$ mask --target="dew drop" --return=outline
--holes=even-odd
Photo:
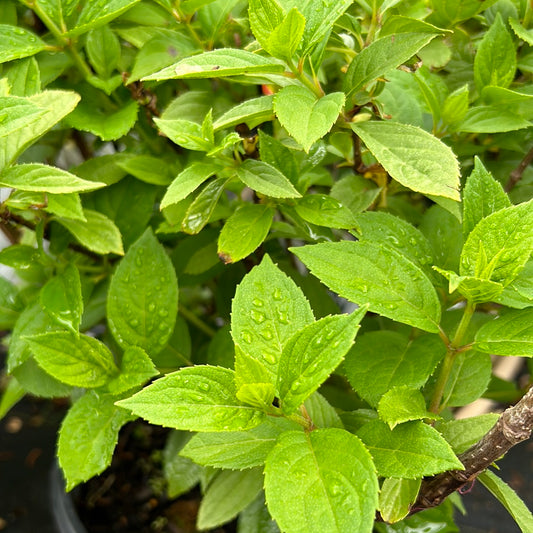
[[[246,342],[249,344],[252,342],[252,336],[249,331],[245,331],[241,332],[241,338]]]
[[[135,264],[139,267],[140,267],[144,264],[143,263],[142,257],[138,256],[137,256],[135,260]]]
[[[156,307],[154,303],[150,303],[148,306],[148,310],[149,312],[153,312],[155,311],[155,307]]]
[[[324,340],[322,335],[320,335],[314,339],[313,344],[316,346],[321,346],[323,344],[323,340]]]
[[[275,300],[279,301],[283,299],[283,296],[282,291],[280,288],[276,288],[273,293],[272,295],[274,299]]]
[[[280,310],[278,310],[278,320],[280,323],[287,324],[289,323],[287,312]]]
[[[136,319],[134,319],[130,321],[130,326],[134,328],[138,327],[139,325],[139,321]]]
[[[260,334],[263,338],[267,340],[271,340],[273,338],[273,334],[271,330],[269,329],[264,329]]]
[[[261,355],[263,355],[263,358],[267,363],[272,364],[276,364],[277,360],[276,356],[273,353],[269,352],[265,352]]]
[[[158,311],[158,315],[163,318],[167,316],[168,316],[168,311],[165,309],[161,309]]]
[[[336,334],[335,330],[330,330],[326,332],[325,336],[326,340],[331,340]]]
[[[250,315],[252,319],[255,323],[260,324],[265,321],[265,317],[264,313],[258,311],[253,309],[252,311],[251,309]]]
[[[394,303],[389,303],[385,305],[386,308],[390,310],[394,310],[398,308],[398,305]]]
[[[205,392],[208,392],[210,389],[210,384],[208,383],[202,382],[198,385],[200,389],[201,390]]]
[[[368,291],[368,286],[363,284],[359,287],[360,289],[363,293],[367,293]]]
[[[258,298],[254,298],[252,302],[255,306],[259,307],[263,307],[264,303],[263,300],[262,300]]]

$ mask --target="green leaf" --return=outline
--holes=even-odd
[[[420,421],[403,423],[392,430],[383,421],[375,420],[364,425],[361,429],[357,431],[357,435],[370,451],[380,476],[413,479],[429,476],[448,470],[456,469],[463,470],[463,465],[457,458],[448,444],[436,430]]]
[[[86,221],[82,206],[80,197],[78,193],[62,194],[54,194],[48,193],[46,197],[48,201],[48,205],[43,209],[47,212],[58,216],[58,217],[74,219],[75,220]]]
[[[86,32],[91,29],[99,27],[116,18],[137,3],[140,0],[93,0],[84,5],[73,29],[68,32],[69,37],[79,35]]]
[[[434,136],[414,126],[386,121],[379,122],[372,121],[364,123],[351,124],[352,128],[379,162],[392,177],[403,185],[415,191],[459,201],[459,170],[457,160],[451,149]],[[415,158],[414,153],[418,154]]]
[[[264,122],[274,119],[273,102],[273,95],[268,95],[255,98],[245,101],[228,110],[215,121],[213,125],[215,131],[227,128],[233,127],[239,124],[244,123],[251,129]]]
[[[265,496],[262,491],[255,500],[239,514],[237,533],[280,533],[276,523],[271,517],[265,502]]]
[[[530,260],[516,278],[508,285],[504,289],[500,297],[496,300],[497,302],[507,306],[520,309],[532,306],[533,304],[533,261]]]
[[[43,287],[40,292],[40,302],[41,306],[58,324],[67,328],[77,335],[83,311],[82,291],[79,273],[75,265],[69,264],[62,273],[57,275],[49,280]]]
[[[278,443],[268,456],[265,468],[265,488],[267,504],[270,512],[282,531],[289,533],[307,533],[311,531],[322,531],[330,533],[371,533],[378,501],[378,486],[374,465],[368,452],[357,437],[341,429],[327,428],[306,433],[300,432],[287,432],[280,436]]]
[[[295,333],[289,340],[283,350],[279,361],[277,386],[282,410],[288,414],[296,411],[309,396],[316,391],[341,362],[353,343],[358,330],[360,322],[368,309],[364,307],[348,315],[342,315],[328,316],[310,324]]]
[[[149,356],[142,348],[135,346],[131,346],[126,348],[122,356],[120,368],[120,374],[106,384],[106,389],[111,393],[117,395],[142,385],[151,378],[159,374]]]
[[[514,78],[517,65],[516,58],[516,49],[513,40],[502,19],[499,12],[490,28],[484,35],[478,47],[474,62],[474,74],[475,82],[479,92],[486,86],[497,86],[507,88],[512,82]]]
[[[191,234],[196,234],[200,232],[209,221],[212,214],[223,192],[228,181],[227,178],[221,177],[208,183],[196,197],[187,209],[181,227],[184,232]]]
[[[0,24],[0,64],[17,59],[35,55],[46,48],[46,43],[33,33],[19,26],[13,26],[6,24]]]
[[[297,423],[284,418],[278,418],[268,417],[264,422],[257,426],[248,430],[216,433],[199,433],[193,436],[184,448],[180,454],[191,459],[196,463],[206,466],[228,469],[244,469],[263,465],[268,454],[276,444],[278,438],[283,432],[301,429]]]
[[[268,51],[268,44],[273,31],[281,24],[284,18],[284,11],[277,0],[250,0],[248,12],[250,27],[254,36],[262,47]]]
[[[119,345],[125,348],[129,346],[140,346],[150,355],[159,353],[168,341],[174,328],[178,299],[178,287],[175,272],[171,261],[162,246],[153,235],[152,231],[149,227],[144,233],[130,248],[120,263],[111,280],[107,302],[108,323],[112,333]]]
[[[57,194],[66,193],[90,191],[105,186],[105,184],[97,181],[86,181],[68,172],[52,166],[40,164],[19,164],[4,170],[0,175],[0,185],[26,191],[39,191],[53,193]]]
[[[262,489],[263,483],[262,469],[257,468],[240,471],[225,470],[220,472],[209,485],[202,499],[198,513],[197,526],[201,530],[213,528],[229,521],[254,500]]]
[[[80,100],[79,95],[73,92],[56,90],[42,92],[23,99],[15,96],[17,103],[25,101],[39,109],[30,121],[24,124],[27,114],[27,109],[22,116],[18,111],[15,116],[18,117],[16,131],[13,131],[13,121],[8,129],[9,136],[0,143],[0,170],[12,163],[20,154],[24,150],[74,109]],[[1,108],[0,117],[4,116],[5,108]],[[12,114],[8,112],[8,118],[12,118]]]
[[[470,233],[461,253],[460,274],[464,276],[471,276],[494,281],[507,285],[517,276],[524,267],[533,250],[533,201],[501,209],[489,215],[480,221]]]
[[[516,35],[518,37],[525,42],[531,46],[533,46],[533,32],[531,29],[527,30],[521,25],[519,21],[514,18],[509,18],[508,22],[510,26]]]
[[[430,5],[435,14],[438,24],[446,26],[452,26],[460,22],[471,18],[480,12],[488,8],[499,0],[485,0],[481,2],[478,0],[462,0],[458,2],[457,0],[431,0]]]
[[[492,177],[491,173],[487,171],[478,157],[475,157],[475,162],[474,169],[467,180],[463,192],[463,234],[465,239],[474,228],[480,220],[495,212],[507,207],[510,207],[511,203],[501,184]]]
[[[477,443],[495,424],[499,418],[499,415],[495,413],[488,413],[469,418],[445,421],[438,421],[435,425],[436,428],[452,447],[455,453],[459,454],[464,452],[473,445]]]
[[[103,26],[92,30],[87,34],[85,48],[90,62],[97,74],[104,79],[108,79],[111,75],[113,71],[118,65],[121,53],[119,40],[113,31],[107,26]]]
[[[121,427],[133,418],[124,410],[116,407],[114,403],[116,396],[97,394],[91,391],[84,394],[69,410],[61,425],[58,442],[58,460],[66,479],[66,488],[68,492],[79,484],[102,472],[110,465],[114,449],[118,441],[118,434]]]
[[[245,277],[236,290],[232,305],[231,333],[234,341],[250,359],[260,365],[271,383],[276,384],[278,364],[283,349],[294,332],[313,322],[314,318],[309,304],[299,287],[273,264],[269,256],[265,255],[260,265],[253,268]],[[238,379],[240,373],[236,365]]]
[[[465,133],[496,133],[513,131],[530,127],[532,123],[521,116],[516,114],[513,109],[503,109],[496,105],[478,105],[480,106],[471,107],[467,112],[464,118],[455,128],[458,131]]]
[[[244,204],[239,207],[227,220],[220,234],[218,241],[218,255],[226,264],[236,262],[246,257],[258,248],[265,239],[268,234],[274,215],[274,209],[264,204]]]
[[[178,454],[190,439],[192,435],[188,432],[172,431],[167,439],[163,453],[163,470],[165,478],[167,482],[167,491],[170,498],[176,498],[181,495],[186,493],[200,481],[203,469],[189,459]]]
[[[360,305],[369,304],[369,310],[398,321],[417,327],[426,331],[437,332],[440,319],[440,305],[434,288],[425,274],[402,254],[387,246],[366,241],[326,243],[290,249],[325,285],[341,296]]]
[[[345,206],[349,208],[354,213],[360,213],[372,205],[381,191],[381,188],[377,187],[372,181],[358,175],[348,175],[335,182],[331,188],[330,195],[339,201]]]
[[[344,364],[345,373],[351,385],[359,395],[373,406],[377,406],[381,397],[393,387],[403,386],[415,389],[422,387],[433,372],[437,364],[445,355],[446,348],[437,336],[431,335],[424,335],[412,340],[394,331],[377,331],[366,333],[358,338],[357,342],[347,355]]]
[[[106,216],[96,211],[85,209],[84,211],[85,221],[63,218],[56,218],[57,222],[63,226],[83,245],[90,250],[100,254],[114,253],[120,255],[124,253],[121,234],[115,224]]]
[[[292,150],[280,140],[274,138],[258,129],[259,145],[261,160],[276,168],[291,181],[292,184],[296,186],[298,185],[300,173],[294,150]]]
[[[273,56],[290,61],[292,58],[301,42],[306,23],[305,17],[300,13],[295,6],[287,13],[282,22],[269,34],[268,41],[262,46]]]
[[[169,167],[165,165],[161,165],[161,159],[152,156],[144,155],[136,155],[138,156],[129,157],[122,161],[118,161],[117,165],[129,174],[142,181],[149,184],[160,185],[168,185],[172,181]]]
[[[18,96],[29,96],[41,92],[41,80],[38,61],[33,57],[23,59],[14,61],[9,64],[9,68],[5,69],[5,75],[10,86],[10,94]]]
[[[457,291],[469,301],[473,303],[481,303],[495,301],[502,292],[504,288],[501,283],[491,281],[471,276],[459,276],[452,271],[447,271],[434,266],[434,269],[445,277],[449,282],[449,294]]]
[[[262,423],[265,417],[264,413],[239,402],[236,395],[233,371],[226,368],[198,365],[193,367],[187,367],[159,379],[130,398],[118,402],[119,405],[155,424],[192,431],[238,431],[252,428]]]
[[[410,480],[408,479],[386,478],[381,487],[379,499],[379,508],[381,516],[386,523],[397,523],[408,515],[412,505],[416,501],[421,483],[421,479]]]
[[[344,426],[339,415],[334,407],[318,392],[314,392],[311,396],[307,398],[303,404],[313,424],[316,428],[326,428],[331,427],[344,428]]]
[[[243,183],[257,192],[270,197],[279,198],[297,198],[301,196],[288,179],[278,170],[272,166],[264,162],[251,159],[246,159],[237,169],[237,176]]]
[[[247,383],[240,385],[236,394],[237,398],[243,403],[250,406],[257,407],[266,412],[270,410],[275,398],[275,389],[273,383]]]
[[[481,482],[500,502],[507,509],[518,525],[523,533],[527,533],[533,529],[533,516],[531,512],[517,494],[503,481],[499,478],[491,471],[487,470],[479,475],[478,478]]]
[[[406,62],[433,39],[439,35],[438,33],[399,33],[383,37],[374,41],[368,46],[362,49],[352,61],[349,66],[344,79],[344,90],[347,96],[362,89],[371,82]]]
[[[12,283],[2,276],[0,276],[0,330],[12,330],[18,318],[20,313],[24,308],[23,303],[19,297],[19,291]]]
[[[273,74],[283,72],[285,68],[283,64],[274,59],[264,57],[245,50],[227,48],[210,51],[182,59],[176,63],[141,79],[147,80],[187,79],[192,78],[213,78],[240,75],[254,75],[262,73]]]
[[[4,138],[15,132],[29,127],[43,117],[45,111],[36,104],[32,103],[29,99],[16,96],[4,96],[0,98],[0,138],[5,142]]]
[[[160,130],[166,135],[175,143],[190,150],[201,151],[207,152],[214,147],[212,142],[204,136],[201,125],[191,121],[176,119],[171,120],[156,118],[154,120]]]
[[[331,93],[319,98],[307,88],[295,85],[291,85],[281,89],[274,97],[274,110],[281,124],[295,140],[303,146],[304,150],[308,152],[312,144],[328,133],[338,117],[344,104],[345,98],[344,94],[339,92]]]
[[[26,391],[18,381],[13,377],[6,377],[6,383],[3,387],[3,391],[0,400],[0,421],[10,411],[12,407],[18,403],[25,395]]]
[[[434,420],[439,417],[427,411],[425,399],[419,390],[402,386],[400,387],[394,387],[386,392],[381,398],[378,405],[378,413],[381,420],[387,423],[391,430],[399,424],[409,421],[425,419],[430,419]]]
[[[533,357],[533,309],[525,310],[513,310],[483,325],[478,331],[475,338],[475,349],[491,354],[529,357]]]
[[[346,229],[351,229],[358,226],[351,210],[333,197],[321,194],[306,194],[303,198],[299,199],[295,205],[295,211],[305,220],[314,224],[333,228]]]
[[[42,334],[27,338],[35,358],[41,367],[49,374],[62,382],[76,387],[93,388],[106,384],[118,371],[111,353],[103,343],[92,337],[81,335],[77,338],[69,332],[61,332],[57,331]]]
[[[394,248],[403,254],[427,273],[432,271],[428,268],[433,263],[433,252],[430,244],[425,236],[416,228],[411,224],[400,218],[389,213],[381,211],[367,211],[356,216],[356,220],[362,239],[376,243],[382,243]]]
[[[441,113],[441,118],[444,124],[452,126],[463,120],[468,110],[469,102],[469,90],[468,85],[464,85],[457,89],[446,97]]]
[[[201,184],[213,175],[219,170],[218,166],[209,162],[195,162],[180,172],[168,188],[161,202],[161,209],[177,203],[185,198],[192,192],[198,188]]]

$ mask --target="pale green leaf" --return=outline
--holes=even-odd
[[[424,335],[412,340],[394,331],[376,331],[366,333],[358,338],[357,342],[347,355],[344,364],[345,373],[350,383],[356,392],[373,406],[377,406],[380,399],[387,391],[394,387],[404,386],[415,389],[422,387],[433,372],[437,364],[445,355],[446,348],[440,339],[434,335]]]
[[[192,78],[213,78],[240,75],[252,75],[263,73],[273,74],[283,72],[286,67],[277,60],[261,56],[245,50],[227,48],[210,51],[183,59],[178,62],[142,79],[147,80],[183,79]]]
[[[481,303],[495,301],[502,292],[505,287],[500,283],[471,276],[459,276],[454,272],[441,269],[437,267],[432,267],[449,281],[449,288],[448,290],[450,294],[457,291],[469,301],[473,303]]]
[[[133,388],[141,386],[151,378],[158,375],[158,371],[156,370],[152,361],[147,353],[141,348],[137,346],[128,346],[125,350],[122,356],[120,368],[120,374],[106,384],[106,389],[113,394],[119,394],[127,391]]]
[[[504,289],[501,295],[496,301],[509,307],[521,309],[528,307],[533,306],[533,261],[530,260],[516,278],[508,285]]]
[[[249,6],[248,13],[250,28],[253,34],[261,46],[268,51],[268,43],[271,35],[275,28],[279,26],[283,20],[284,16],[284,12],[277,0],[249,0]]]
[[[42,209],[47,212],[63,218],[68,218],[85,222],[86,220],[83,210],[80,197],[78,193],[60,194],[56,194],[48,193],[46,196],[48,202],[47,206]]]
[[[500,415],[493,412],[468,418],[445,421],[438,421],[435,425],[435,427],[447,441],[458,455],[462,453],[475,444],[495,425]]]
[[[268,36],[268,41],[262,45],[272,56],[290,61],[292,58],[301,42],[306,23],[304,16],[294,6],[287,14],[282,21]]]
[[[392,177],[403,185],[415,191],[459,201],[459,169],[456,157],[450,148],[435,137],[421,129],[414,126],[386,121],[372,121],[364,123],[351,124],[352,128],[379,162]],[[417,156],[413,157],[414,152]]]
[[[161,159],[153,156],[145,155],[137,155],[117,162],[117,165],[129,174],[146,183],[156,185],[169,185],[172,180],[169,167],[162,163]]]
[[[79,484],[104,471],[110,464],[115,447],[118,441],[118,434],[121,427],[133,418],[126,411],[117,407],[113,403],[117,397],[87,392],[71,407],[62,423],[59,433],[58,446],[58,460],[66,479],[66,488],[68,492]]]
[[[267,504],[270,512],[282,531],[289,533],[308,533],[313,530],[331,533],[371,533],[378,501],[378,485],[374,465],[368,452],[357,437],[341,429],[327,428],[306,433],[300,432],[287,432],[280,436],[278,443],[268,456],[265,468],[265,488]]]
[[[531,512],[517,494],[503,481],[499,478],[491,471],[487,470],[479,475],[478,478],[481,482],[500,502],[507,509],[518,525],[523,533],[528,533],[533,530],[533,516]]]
[[[192,431],[238,431],[255,427],[262,423],[265,418],[264,413],[239,402],[236,395],[233,371],[225,368],[198,365],[193,367],[187,367],[159,379],[130,398],[118,402],[119,405],[144,418],[153,424]]]
[[[203,151],[207,152],[214,147],[212,142],[204,136],[201,125],[191,121],[178,119],[167,119],[155,118],[154,120],[160,130],[175,143],[190,150]]]
[[[197,523],[198,529],[211,529],[229,521],[254,500],[262,489],[263,483],[262,469],[258,468],[239,471],[224,470],[218,473],[208,486],[203,496],[198,513]]]
[[[282,410],[288,414],[297,410],[306,399],[313,394],[341,362],[353,343],[359,328],[359,324],[368,309],[363,307],[349,315],[337,315],[325,317],[308,325],[297,332],[290,338],[283,350],[279,361],[277,386]]]
[[[161,351],[168,341],[174,328],[178,299],[178,289],[175,271],[170,259],[149,228],[129,249],[126,255],[121,261],[111,280],[107,302],[108,323],[112,333],[119,345],[125,348],[129,346],[140,346],[150,355],[154,355]]]
[[[491,354],[529,357],[533,357],[533,309],[527,309],[523,310],[516,310],[510,311],[499,317],[483,325],[478,331],[475,338],[475,349]]]
[[[74,265],[69,264],[62,273],[57,275],[49,280],[43,287],[40,292],[40,302],[41,306],[58,324],[67,328],[76,334],[79,328],[83,311],[83,305],[81,284],[78,270]]]
[[[2,96],[0,99],[0,137],[4,143],[6,141],[3,138],[10,135],[15,132],[24,128],[28,128],[37,121],[47,112],[29,99],[16,96]]]
[[[27,338],[35,358],[41,367],[49,374],[65,384],[86,388],[94,388],[105,384],[118,372],[113,356],[107,347],[100,341],[92,337],[81,335],[77,337],[70,333],[57,331],[42,334]]]
[[[521,116],[516,114],[513,109],[506,108],[504,109],[496,105],[480,105],[469,108],[464,118],[455,128],[458,131],[465,133],[497,133],[508,132],[531,127],[531,122]]]
[[[328,133],[338,117],[344,104],[345,98],[344,94],[339,92],[331,93],[319,98],[307,88],[295,85],[291,85],[281,89],[274,97],[274,110],[281,124],[295,140],[303,146],[304,150],[308,152],[312,144]]]
[[[34,57],[30,57],[14,61],[5,66],[5,76],[10,86],[10,94],[23,97],[35,94],[41,92],[41,80],[38,62]]]
[[[20,26],[13,26],[6,24],[0,24],[0,63],[3,63],[28,56],[32,56],[45,49],[46,43],[33,33]]]
[[[369,310],[397,321],[411,325],[427,331],[437,332],[440,318],[440,305],[435,290],[426,275],[413,263],[397,250],[381,244],[365,241],[326,243],[290,249],[325,285],[341,296],[360,305],[369,304]]]
[[[420,421],[407,422],[396,427],[392,430],[383,421],[375,420],[366,424],[357,432],[357,436],[361,439],[371,453],[380,476],[413,479],[429,476],[448,470],[456,469],[463,470],[463,465],[455,455],[449,445],[436,430]]]
[[[248,159],[237,168],[237,176],[243,183],[257,192],[270,197],[279,198],[296,198],[301,196],[288,179],[277,169],[265,162],[251,159]]]
[[[388,424],[391,429],[402,423],[413,420],[430,419],[434,420],[437,418],[434,414],[427,411],[425,399],[420,391],[416,389],[412,389],[404,386],[394,387],[386,392],[381,398],[378,405],[378,410],[379,418]]]
[[[274,119],[273,102],[273,95],[268,95],[255,98],[245,101],[228,110],[214,122],[213,126],[215,131],[226,128],[233,127],[244,122],[250,129],[264,122]]]
[[[415,480],[396,478],[386,478],[381,487],[379,499],[379,508],[381,516],[386,523],[395,523],[403,519],[408,515],[412,505],[416,501],[421,483],[421,479],[413,479]]]
[[[105,184],[97,181],[86,181],[64,170],[52,166],[41,164],[19,164],[4,170],[0,175],[0,185],[26,191],[33,191],[46,192],[58,194],[66,193],[90,191],[105,186]]]
[[[267,236],[274,216],[274,209],[264,204],[244,204],[239,207],[227,220],[220,234],[218,241],[218,255],[226,264],[236,262],[246,257],[258,248]]]
[[[124,253],[121,234],[119,230],[113,222],[106,216],[96,211],[85,209],[84,212],[85,220],[77,220],[57,217],[56,220],[63,226],[83,245],[90,250],[100,254],[114,253],[120,255]]]

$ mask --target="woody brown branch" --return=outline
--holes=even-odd
[[[493,428],[476,444],[458,457],[464,466],[464,470],[453,470],[423,480],[417,501],[412,507],[411,514],[436,506],[443,502],[445,498],[457,490],[472,483],[480,473],[487,469],[490,465],[517,444],[531,437],[533,429],[533,386],[515,406],[509,408],[502,414]]]

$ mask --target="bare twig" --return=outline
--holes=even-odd
[[[521,179],[525,170],[533,160],[533,147],[532,147],[525,156],[517,167],[511,173],[508,181],[505,187],[505,191],[508,192],[512,190],[515,186]]]

